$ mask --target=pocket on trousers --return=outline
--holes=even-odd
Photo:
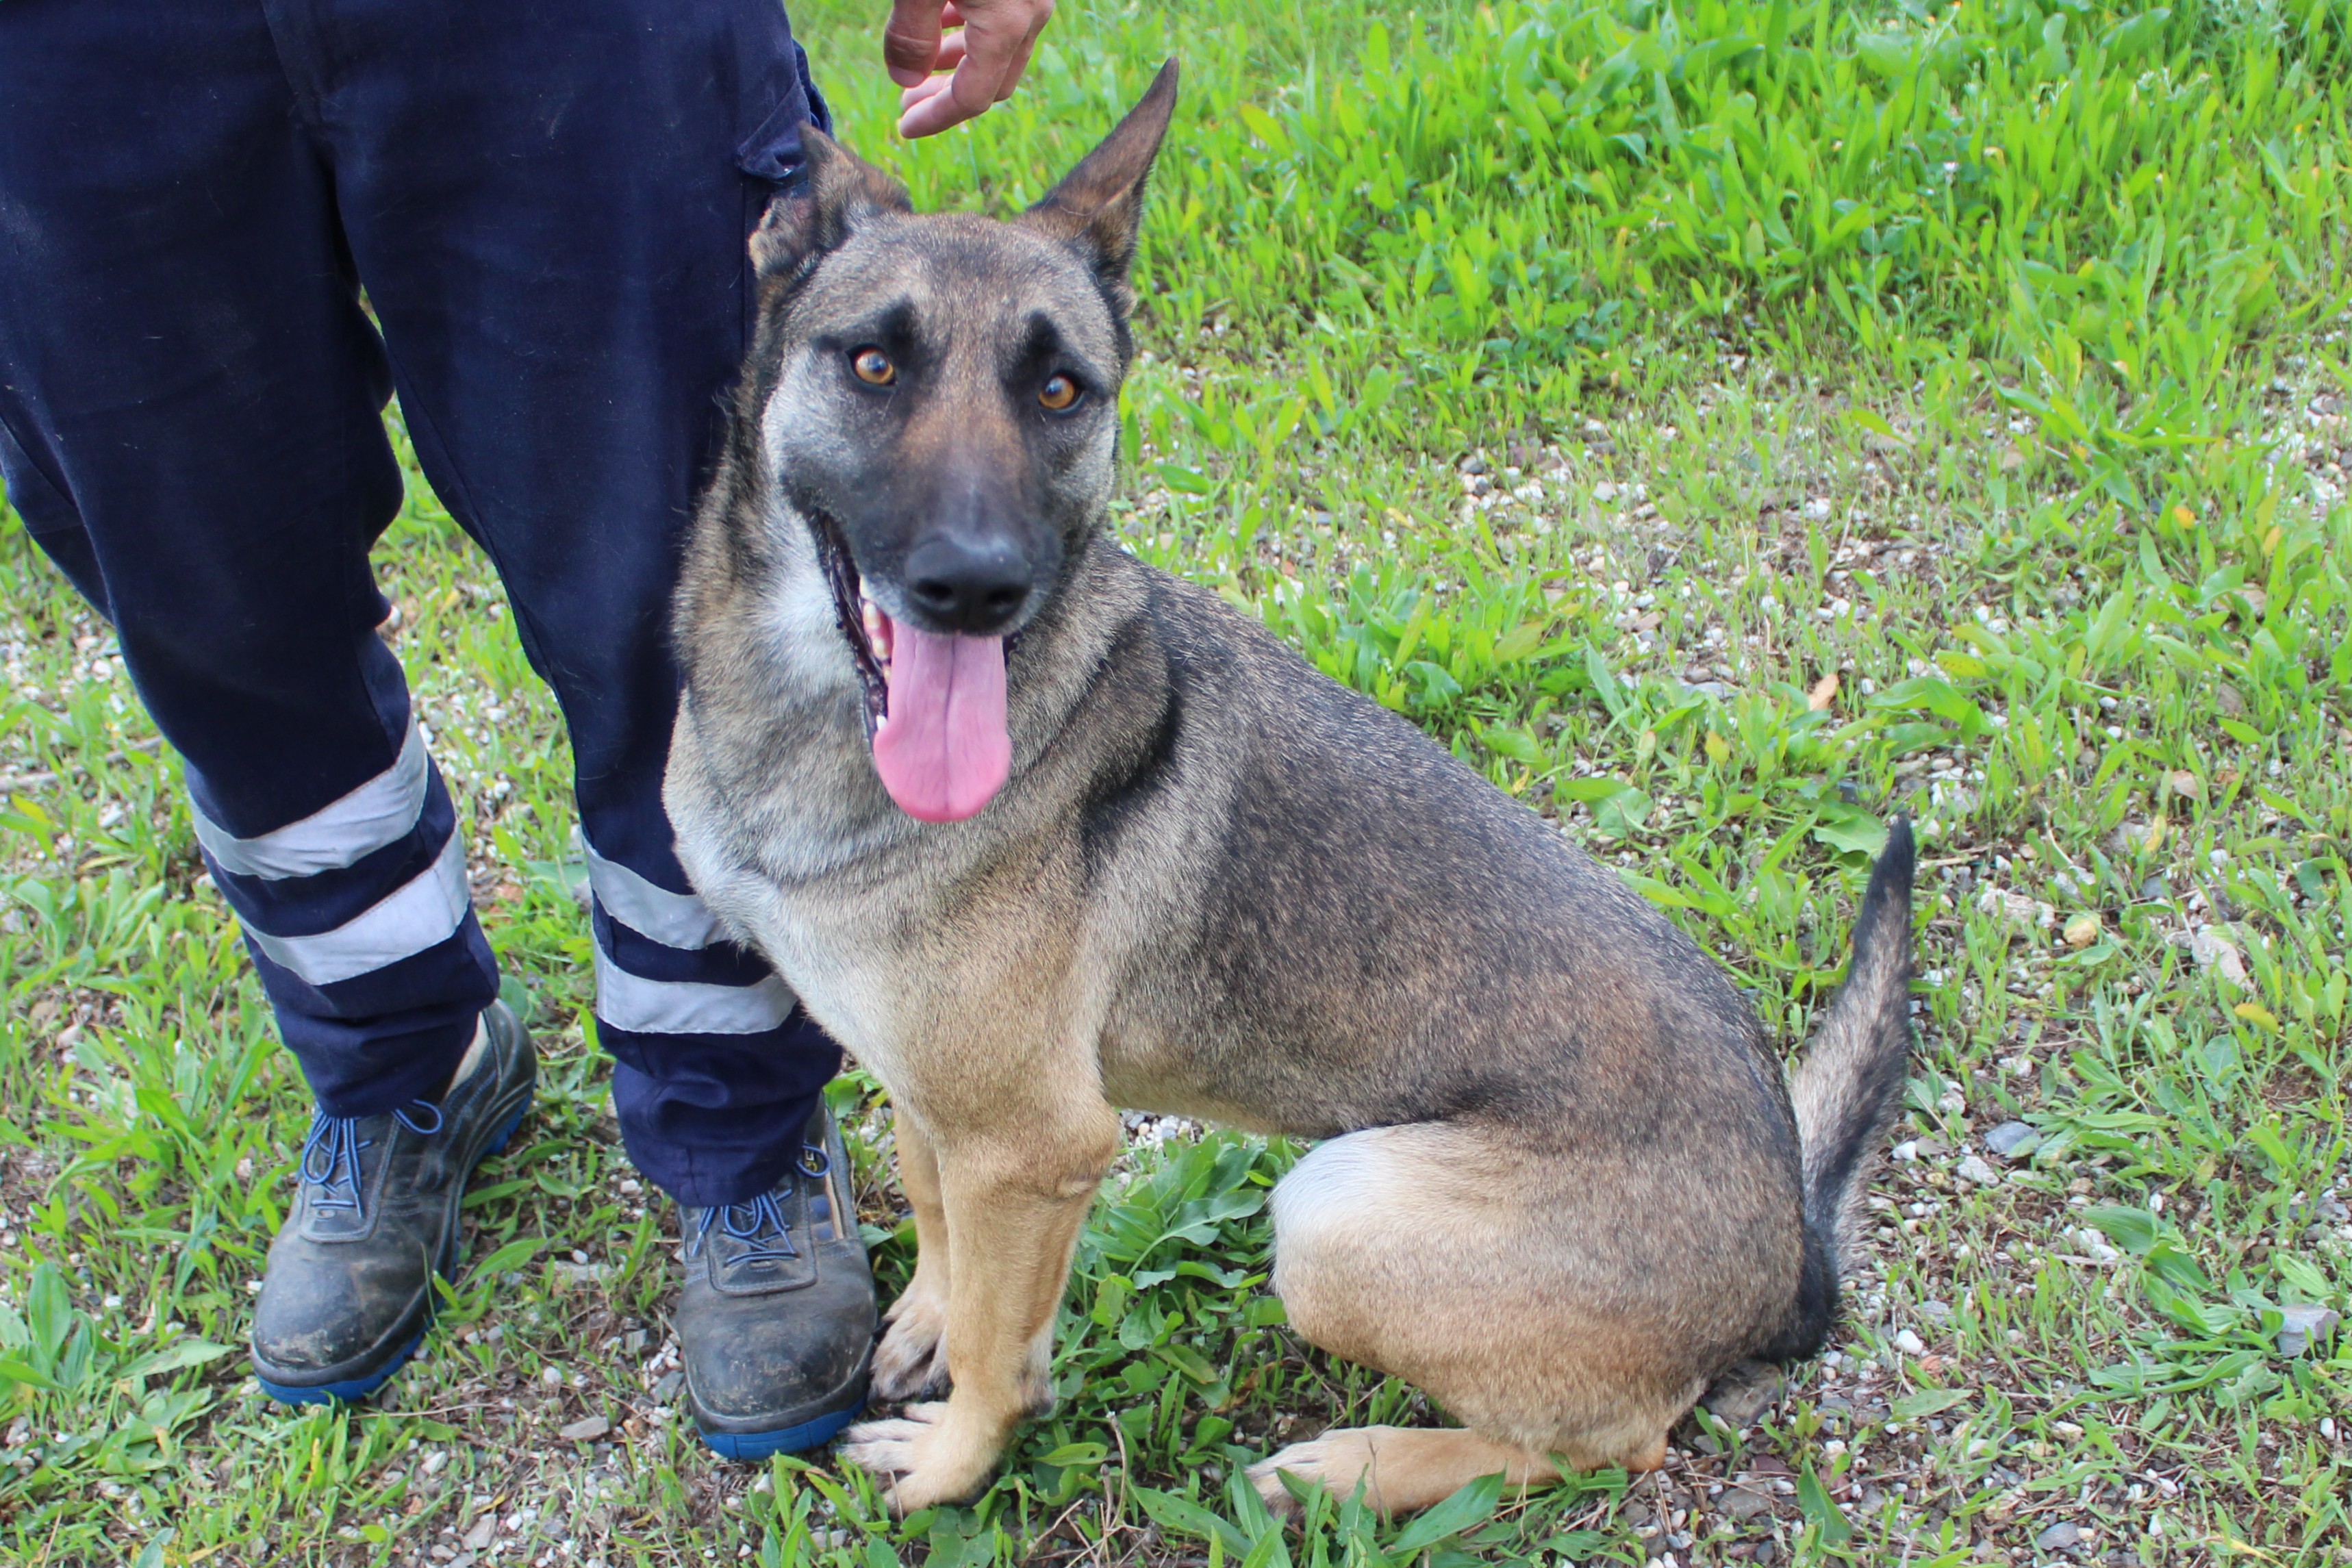
[[[64,489],[37,463],[4,421],[0,419],[0,482],[5,482],[7,501],[41,548],[64,573],[76,588],[110,621],[112,616],[107,587],[91,542],[79,510]]]
[[[26,448],[17,441],[5,419],[0,419],[0,481],[5,484],[8,502],[36,537],[80,531],[80,515],[59,486],[35,462]]]
[[[812,82],[805,52],[794,44],[796,69],[775,105],[737,148],[736,162],[740,172],[781,187],[797,176],[806,158],[801,132],[812,122],[823,130],[831,120]]]

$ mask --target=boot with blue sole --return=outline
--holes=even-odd
[[[705,1444],[725,1458],[748,1462],[818,1447],[840,1432],[864,1407],[878,1318],[874,1284],[856,1215],[849,1164],[838,1128],[822,1103],[803,1129],[794,1163],[775,1184],[746,1204],[684,1210],[686,1278],[674,1319],[684,1363],[687,1406]]]
[[[438,1102],[419,1100],[388,1112],[360,1118],[317,1117],[304,1147],[294,1208],[271,1247],[251,1334],[252,1366],[265,1394],[292,1405],[357,1402],[373,1395],[419,1347],[437,1304],[434,1275],[452,1279],[464,1249],[460,1211],[467,1181],[478,1163],[504,1149],[530,1109],[536,1079],[536,1053],[523,1025],[502,1002],[484,1013],[480,1058]]]

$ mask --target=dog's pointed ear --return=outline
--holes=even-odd
[[[1094,268],[1105,289],[1127,310],[1133,305],[1129,276],[1138,245],[1147,179],[1171,118],[1177,98],[1179,69],[1174,58],[1164,63],[1147,92],[1109,135],[1024,216],[1022,223],[1077,248]]]
[[[840,247],[859,224],[883,212],[908,213],[913,211],[906,187],[884,171],[862,160],[813,125],[801,128],[806,171],[797,188],[775,196],[749,243],[756,272],[762,278],[794,269],[812,258]]]

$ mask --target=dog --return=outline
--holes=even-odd
[[[905,1512],[977,1493],[1021,1418],[1048,1407],[1051,1335],[1079,1228],[1121,1141],[1120,1106],[1320,1141],[1275,1189],[1276,1288],[1304,1340],[1424,1389],[1463,1428],[1335,1430],[1285,1448],[1251,1472],[1270,1504],[1289,1505],[1281,1471],[1400,1514],[1491,1472],[1530,1485],[1570,1468],[1659,1466],[1671,1426],[1727,1371],[1813,1354],[1831,1328],[1859,1185],[1894,1113],[1909,1048],[1911,837],[1898,819],[1862,900],[1850,975],[1790,1084],[1750,1007],[1697,947],[1614,876],[1399,717],[1334,683],[1215,595],[1134,560],[1107,528],[1144,188],[1176,101],[1172,60],[1120,124],[1039,202],[1013,220],[914,213],[900,184],[813,132],[804,187],[776,200],[753,236],[759,319],[722,459],[691,532],[675,608],[684,688],[665,791],[683,863],[703,898],[887,1090],[919,1252],[873,1358],[877,1401],[929,1400],[851,1430],[845,1449]]]

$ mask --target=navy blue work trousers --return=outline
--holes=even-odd
[[[615,1058],[614,1103],[632,1159],[657,1185],[698,1206],[747,1199],[780,1177],[838,1053],[759,958],[724,941],[681,873],[658,795],[677,690],[666,620],[681,540],[755,307],[744,242],[771,196],[798,172],[803,125],[826,120],[776,0],[9,0],[0,5],[0,463],[11,502],[39,543],[113,625],[131,679],[186,769],[202,851],[239,920],[286,1039],[327,1113],[368,1115],[440,1092],[499,982],[468,898],[463,835],[379,626],[389,613],[368,562],[404,491],[380,416],[395,390],[429,482],[502,574],[528,658],[557,693],[571,732],[593,890],[600,1039]]]

